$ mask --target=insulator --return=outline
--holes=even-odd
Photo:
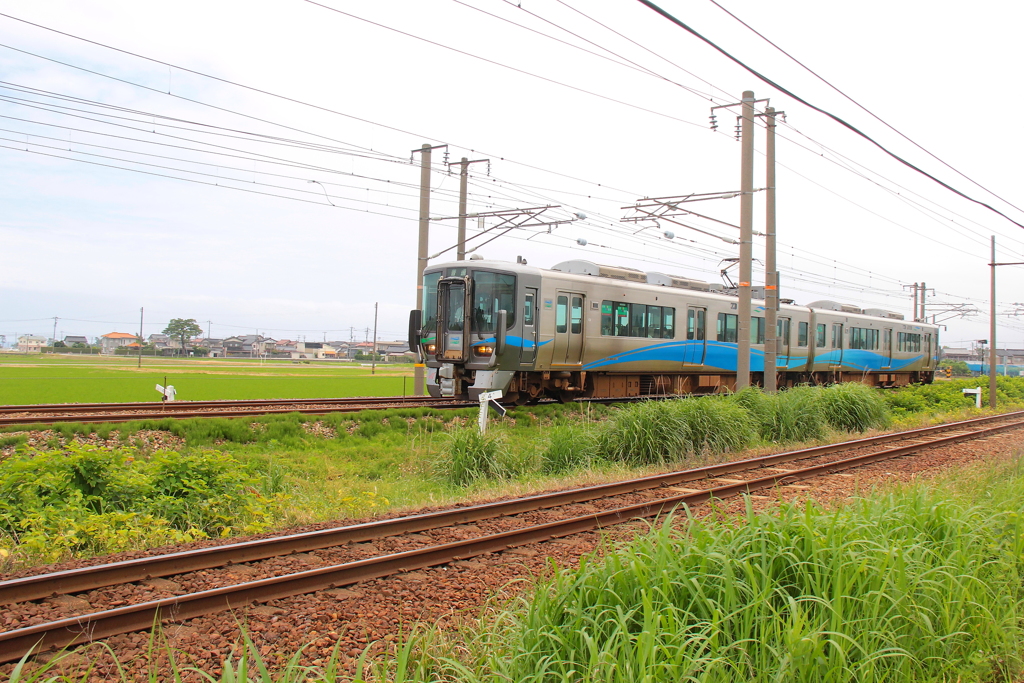
[[[586,239],[582,238],[578,238],[576,243],[580,246],[585,246],[589,243]]]
[[[671,231],[665,231],[663,236],[667,239],[671,239],[670,240],[675,238],[675,233]]]

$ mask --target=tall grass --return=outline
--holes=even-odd
[[[443,479],[454,486],[463,486],[471,484],[479,480],[503,478],[516,474],[518,469],[506,440],[500,432],[494,431],[482,435],[474,425],[465,427],[457,427],[448,432],[437,463],[437,468]]]
[[[609,459],[633,465],[660,464],[675,461],[686,451],[687,437],[687,426],[685,418],[675,406],[678,401],[648,401],[630,405],[614,416],[603,429],[599,437],[601,453]]]
[[[562,473],[590,466],[601,457],[596,431],[591,423],[558,425],[549,430],[549,444],[541,456],[541,470],[546,473]]]
[[[880,428],[886,426],[889,421],[888,409],[883,398],[877,390],[859,383],[852,382],[829,386],[821,391],[820,404],[822,414],[828,424],[835,429],[850,432],[862,432],[872,428]]]
[[[732,397],[734,401],[745,408],[751,415],[756,424],[759,436],[764,442],[777,443],[808,441],[824,438],[828,430],[828,425],[823,414],[821,399],[822,389],[806,386],[799,386],[773,394],[766,394],[756,387],[746,388]]]
[[[448,641],[436,633],[422,642],[419,662],[384,675],[419,681],[564,681],[609,683],[643,681],[862,683],[889,681],[1004,681],[1020,674],[1024,553],[1024,472],[1019,466],[1007,475],[919,487],[861,501],[840,511],[828,512],[811,504],[783,506],[775,515],[748,513],[742,522],[686,520],[680,533],[670,520],[650,534],[599,558],[592,557],[575,570],[565,570],[483,625]]]

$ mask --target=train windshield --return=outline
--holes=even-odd
[[[507,312],[507,328],[512,328],[515,321],[515,299],[516,279],[514,275],[482,271],[473,271],[472,278],[474,283],[473,294],[472,321],[471,328],[473,332],[483,334],[494,333],[496,329],[498,311],[503,310]]]
[[[429,337],[436,329],[438,283],[442,275],[442,271],[431,273],[425,273],[424,278],[423,314],[422,332],[423,336]]]

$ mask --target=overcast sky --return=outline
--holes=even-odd
[[[929,304],[968,304],[981,312],[950,320],[942,341],[953,346],[988,337],[989,235],[997,235],[999,261],[1024,261],[1024,231],[1012,222],[942,188],[821,114],[783,94],[635,0],[504,0],[278,1],[79,2],[51,0],[3,0],[0,8],[0,188],[0,334],[51,334],[92,336],[138,330],[139,307],[145,307],[145,335],[162,330],[169,318],[196,318],[217,337],[258,331],[276,338],[363,339],[380,302],[379,337],[402,339],[414,298],[419,170],[409,154],[423,143],[447,144],[447,159],[491,159],[472,166],[470,212],[557,205],[545,215],[561,220],[582,212],[587,218],[546,230],[518,229],[478,250],[484,256],[546,267],[575,257],[720,282],[721,260],[736,255],[734,227],[691,216],[686,223],[725,238],[666,224],[620,222],[637,198],[739,190],[740,147],[733,137],[735,113],[718,109],[718,132],[708,128],[710,107],[737,101],[748,88],[788,116],[778,130],[778,229],[782,296],[804,303],[826,299],[912,314],[907,283],[927,282]],[[720,4],[856,101],[843,97],[708,0],[665,0],[661,6],[759,73],[856,126],[893,152],[1024,224],[1020,163],[1023,143],[1012,118],[1024,102],[1016,78],[1024,5],[1004,0],[977,5],[931,0],[761,3],[719,0]],[[1011,315],[1024,300],[1022,268],[1008,265],[999,271],[1000,346],[1024,346],[1024,321]],[[432,216],[455,216],[458,176],[446,174],[444,149],[434,155]],[[739,223],[738,199],[703,202],[693,209],[727,223]],[[443,252],[455,242],[455,221],[434,221],[429,253]],[[764,128],[757,128],[755,187],[764,188]],[[755,229],[764,229],[763,192],[755,195]]]

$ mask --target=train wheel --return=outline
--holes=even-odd
[[[577,393],[570,391],[563,391],[557,391],[556,397],[559,402],[564,404],[572,402],[575,400]]]

